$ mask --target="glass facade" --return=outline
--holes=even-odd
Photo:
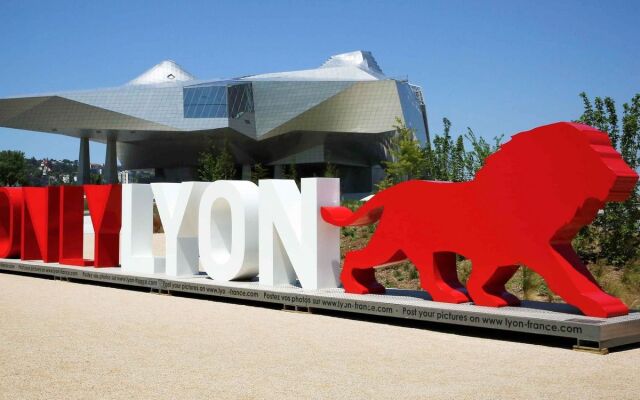
[[[395,80],[382,80],[380,81],[346,82],[284,82],[254,82],[254,92],[256,99],[257,134],[262,137],[269,137],[296,131],[325,132],[355,132],[378,133],[394,131],[395,117],[404,117]]]
[[[228,114],[227,109],[227,89],[226,85],[211,85],[207,86],[187,87],[183,88],[184,118],[227,118]]]
[[[246,113],[250,113],[254,112],[253,93],[251,83],[243,83],[239,84],[235,84],[228,86],[228,109],[229,117],[233,119],[239,119]]]
[[[415,89],[405,82],[397,82],[398,92],[403,115],[406,126],[414,130],[414,132],[418,140],[424,145],[426,142],[426,130],[420,105],[422,100],[418,97]]]
[[[213,84],[185,87],[183,91],[184,118],[231,118],[236,119],[241,117],[248,112],[253,112],[254,108],[253,103],[253,97],[251,83],[223,83],[217,82]]]
[[[352,81],[254,81],[252,85],[255,102],[255,113],[259,117],[256,123],[256,128],[259,135],[267,133],[336,95],[354,84]]]

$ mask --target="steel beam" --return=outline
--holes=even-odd
[[[80,139],[79,158],[78,167],[77,184],[90,184],[90,159],[89,138],[83,137]]]
[[[105,184],[111,184],[118,183],[117,168],[117,161],[116,142],[115,138],[109,137],[106,144],[106,148],[105,163],[103,170],[103,180]]]

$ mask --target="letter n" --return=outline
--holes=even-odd
[[[42,260],[45,262],[57,262],[59,254],[59,187],[47,187],[43,188],[25,187],[23,190],[22,230],[21,251],[21,260]]]
[[[260,180],[259,185],[260,198],[259,211],[259,279],[261,284],[271,285],[294,284],[297,278],[304,289],[337,288],[339,283],[338,275],[340,262],[339,249],[339,228],[329,225],[320,217],[320,206],[339,206],[339,180],[334,178],[305,178],[301,181],[303,191],[299,192],[294,180]]]

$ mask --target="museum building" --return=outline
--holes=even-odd
[[[370,52],[356,51],[332,56],[318,68],[295,71],[270,73],[225,79],[199,80],[173,61],[163,61],[121,87],[6,98],[0,100],[0,126],[4,127],[72,136],[80,139],[78,181],[86,184],[89,179],[89,140],[106,143],[104,179],[107,183],[117,182],[117,159],[125,170],[154,169],[156,181],[179,182],[196,178],[199,155],[211,146],[226,143],[237,164],[238,178],[249,179],[252,166],[259,163],[268,168],[269,174],[276,178],[283,177],[283,170],[294,164],[299,176],[323,176],[327,163],[335,166],[341,179],[342,193],[368,193],[382,176],[381,163],[389,157],[388,144],[398,117],[413,130],[418,140],[424,143],[428,136],[427,116],[421,88],[403,79],[386,76]]]

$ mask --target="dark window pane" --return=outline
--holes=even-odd
[[[247,112],[253,112],[252,88],[251,83],[243,83],[241,84],[232,85],[228,87],[229,109],[229,114],[231,118],[237,119]]]
[[[192,87],[185,87],[183,90],[183,112],[185,118],[227,118],[226,110],[227,106],[226,97],[226,85],[219,85],[215,85]]]

